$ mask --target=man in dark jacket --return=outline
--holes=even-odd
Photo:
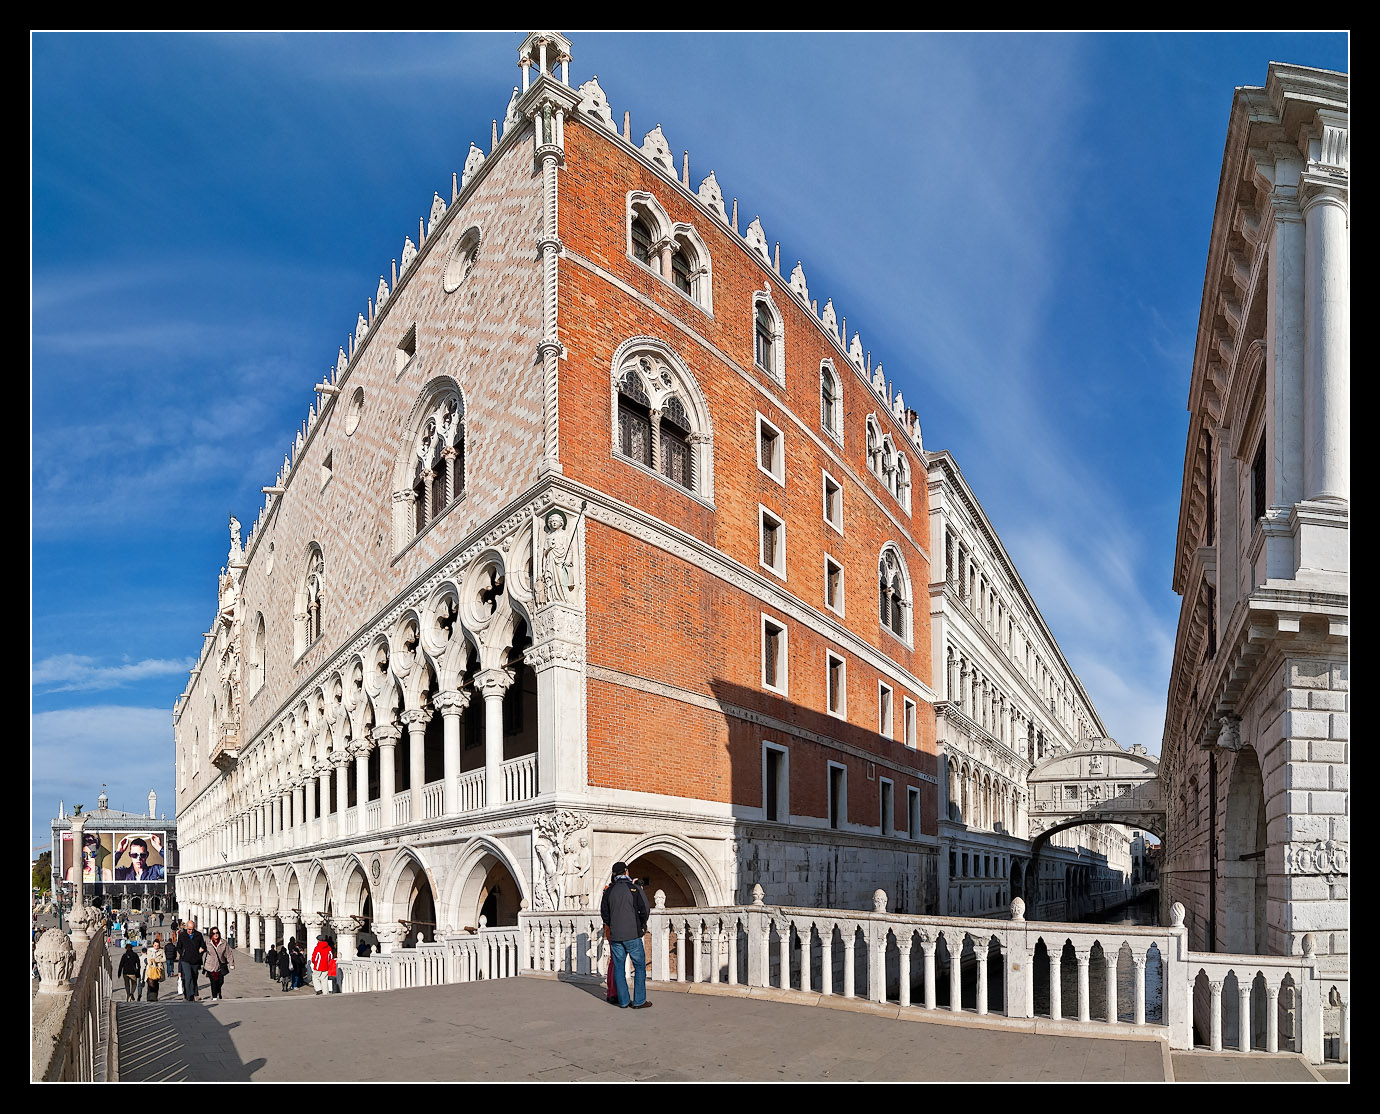
[[[198,1000],[198,976],[207,947],[204,938],[197,929],[195,918],[188,920],[184,928],[177,936],[178,959],[184,999],[188,1001]]]
[[[627,863],[614,863],[612,882],[605,891],[600,904],[605,937],[610,943],[611,959],[619,1008],[647,1009],[653,1004],[645,1000],[646,964],[643,937],[650,912],[646,899],[642,891],[628,875]],[[625,970],[625,957],[632,959],[634,970],[634,988],[630,999]]]

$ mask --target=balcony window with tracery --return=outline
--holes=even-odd
[[[909,606],[904,575],[893,549],[888,548],[883,553],[879,563],[879,623],[901,639],[907,638],[907,611]]]
[[[661,352],[634,353],[623,361],[615,381],[615,454],[651,470],[677,486],[701,497],[709,496],[708,418],[698,388],[685,371]]]

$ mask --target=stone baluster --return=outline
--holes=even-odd
[[[924,1009],[933,1011],[936,1007],[936,980],[935,961],[936,941],[927,937],[921,937],[921,944],[923,964]]]
[[[1145,1025],[1146,988],[1145,981],[1146,973],[1147,952],[1133,952],[1132,959],[1134,970],[1134,1023],[1138,1025]]]
[[[726,982],[730,985],[739,985],[738,972],[738,922],[736,917],[726,926]]]
[[[903,937],[898,937],[899,969],[899,1003],[901,1007],[909,1007],[911,1003],[911,977],[912,933],[906,932]]]
[[[1223,1047],[1222,1040],[1222,999],[1223,981],[1214,979],[1210,984],[1210,1047],[1213,1052],[1221,1052]]]
[[[756,985],[763,987],[770,987],[770,918],[764,916],[761,921],[759,932],[759,961],[760,977]]]
[[[844,952],[844,977],[843,998],[850,999],[855,996],[855,964],[856,926],[850,925],[844,928],[842,935],[842,940]]]
[[[798,925],[797,930],[800,943],[800,991],[807,993],[811,991],[812,974],[811,969],[811,953],[813,925],[806,923],[803,927],[803,932]]]
[[[1114,951],[1109,948],[1104,950],[1104,958],[1106,981],[1106,1019],[1109,1024],[1117,1024],[1119,1012],[1117,983],[1119,951]]]
[[[988,991],[990,940],[985,941],[975,941],[975,955],[977,976],[976,999],[976,1013],[985,1016],[988,1012]]]
[[[1078,1019],[1082,1022],[1088,1022],[1090,1017],[1089,966],[1091,948],[1086,946],[1074,949],[1078,967]]]
[[[1247,974],[1238,974],[1238,1051],[1243,1052],[1251,1052],[1251,1031],[1252,1027],[1251,1008],[1251,982]]]
[[[963,945],[967,935],[960,932],[956,942],[946,934],[945,940],[949,955],[949,988],[950,998],[949,1011],[953,1013],[962,1013],[961,960]]]
[[[1278,1053],[1278,1001],[1279,987],[1271,984],[1266,990],[1267,1000],[1266,1033],[1266,1053]]]
[[[827,997],[833,995],[833,982],[832,959],[834,925],[828,924],[821,928],[820,932],[821,946],[821,994]]]
[[[718,918],[714,918],[706,923],[706,932],[709,956],[708,975],[707,981],[716,984],[720,982],[720,956],[723,937],[721,930],[721,923]]]
[[[1062,944],[1057,944],[1050,946],[1047,941],[1050,975],[1050,1018],[1056,1020],[1062,1019],[1062,991],[1061,978]]]
[[[461,718],[470,701],[472,694],[468,691],[447,690],[438,694],[434,702],[443,717],[443,754],[444,810],[446,815],[457,815],[460,811],[458,781],[461,763]]]
[[[792,925],[786,918],[775,922],[778,938],[779,987],[784,990],[790,990],[791,984],[790,945]]]
[[[507,667],[497,667],[484,670],[476,675],[474,682],[475,690],[482,694],[484,702],[485,729],[485,805],[489,810],[500,808],[506,803],[502,778],[503,746],[503,698],[514,679],[514,671]]]

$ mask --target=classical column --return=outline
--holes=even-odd
[[[443,758],[444,814],[455,815],[460,812],[458,786],[461,761],[461,717],[471,698],[470,691],[447,690],[438,694],[434,702],[443,717]]]
[[[1145,970],[1147,959],[1147,952],[1131,952],[1134,971],[1134,1013],[1133,1020],[1136,1025],[1145,1025],[1146,986],[1145,981]]]
[[[1251,983],[1248,976],[1238,975],[1238,1048],[1239,1052],[1250,1052],[1252,1023],[1251,1012]]]
[[[1349,496],[1349,246],[1346,188],[1319,181],[1309,174],[1304,181],[1305,264],[1304,447],[1305,481],[1303,490],[1307,499],[1347,500]]]
[[[330,837],[329,824],[331,789],[331,767],[328,761],[316,767],[318,814],[318,818],[320,822],[318,830],[318,840],[324,840]]]
[[[1222,1052],[1222,999],[1223,981],[1217,980],[1210,982],[1210,1045],[1212,1052]]]
[[[352,743],[349,751],[355,760],[356,783],[356,832],[366,831],[365,816],[366,817],[369,786],[368,779],[368,755],[374,744],[371,738],[367,736]]]
[[[404,711],[400,717],[408,730],[409,745],[410,821],[415,822],[424,819],[423,788],[425,781],[425,737],[426,727],[432,715],[432,710],[424,708],[412,708]]]
[[[505,805],[502,778],[503,746],[503,696],[514,681],[514,671],[507,667],[496,667],[482,671],[475,676],[474,687],[483,696],[485,715],[485,807],[491,809]]]
[[[923,965],[924,1008],[928,1010],[934,1010],[936,1005],[935,959],[936,941],[927,937],[922,937],[921,942]]]
[[[374,726],[373,735],[380,753],[380,794],[381,814],[380,827],[389,828],[394,824],[393,816],[395,789],[395,749],[402,730],[397,724],[383,724]]]
[[[538,794],[570,794],[583,792],[587,782],[585,755],[585,613],[576,603],[552,602],[537,612],[534,625],[534,644],[524,653],[525,660],[536,676],[538,722],[537,789]],[[560,569],[550,570],[553,581],[562,574]],[[568,552],[572,541],[561,542]],[[572,595],[577,590],[564,585]]]
[[[298,784],[295,791],[301,826],[301,837],[304,846],[310,846],[314,841],[314,828],[313,823],[314,801],[309,801],[309,791],[314,788],[312,771],[306,770],[299,775]]]
[[[946,934],[946,945],[949,956],[949,992],[950,996],[949,1011],[953,1013],[962,1013],[961,958],[966,933],[959,931],[953,934],[959,936],[956,941]]]
[[[347,749],[332,750],[330,762],[335,772],[335,810],[337,817],[337,835],[345,834],[345,825],[344,821],[348,808],[348,770],[350,759]]]

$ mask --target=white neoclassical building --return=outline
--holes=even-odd
[[[1083,824],[1054,831],[1040,839],[1056,801],[1038,797],[1028,779],[1037,768],[1109,740],[1094,705],[1068,663],[996,531],[950,453],[941,450],[927,454],[934,578],[929,585],[938,744],[941,758],[940,913],[1005,915],[1010,899],[1020,896],[1043,919],[1074,919],[1126,899],[1131,872],[1130,833],[1116,824]],[[1059,792],[1079,792],[1075,782],[1101,786],[1082,772],[1057,779]],[[1110,744],[1103,762],[1120,749]]]
[[[1211,235],[1188,401],[1190,415],[1173,578],[1182,601],[1161,750],[1169,809],[1167,859],[1160,870],[1170,897],[1186,906],[1191,946],[1206,951],[1284,955],[1316,951],[1335,1007],[1347,997],[1349,929],[1349,80],[1346,74],[1271,63],[1265,86],[1237,88],[1232,105]]]

